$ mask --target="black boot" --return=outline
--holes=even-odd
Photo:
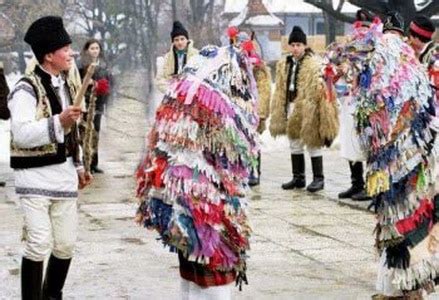
[[[367,193],[364,189],[359,192],[353,195],[352,195],[351,199],[354,201],[368,201],[373,199],[367,194]]]
[[[92,173],[96,173],[101,174],[105,172],[97,166],[98,164],[98,154],[99,153],[95,152],[92,157],[92,161],[91,164],[90,169]]]
[[[35,262],[26,258],[22,258],[21,275],[21,284],[22,300],[41,300],[42,285],[43,269],[43,262]]]
[[[289,182],[282,184],[282,188],[286,190],[294,189],[299,188],[304,188],[306,184],[305,177],[305,161],[304,154],[292,154],[291,157],[292,168],[293,174],[293,179]]]
[[[349,165],[351,174],[351,187],[347,190],[345,192],[339,193],[338,198],[342,199],[346,199],[350,198],[354,195],[364,190],[363,170],[362,163],[360,162],[355,162],[349,161]]]
[[[313,180],[312,182],[307,188],[308,191],[313,193],[323,189],[324,187],[323,163],[323,159],[322,156],[318,156],[320,157],[312,157],[311,160],[312,164]]]
[[[61,259],[54,257],[56,256],[51,255],[48,264],[45,278],[43,288],[43,300],[58,300],[62,299],[62,291],[67,275],[71,260],[72,259]]]
[[[354,201],[367,201],[372,199],[372,198],[368,196],[364,188],[363,169],[363,164],[362,162],[358,162],[354,163],[353,162],[349,162],[351,166],[351,171],[352,187],[353,191],[349,198],[350,198]]]

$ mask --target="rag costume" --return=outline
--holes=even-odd
[[[212,46],[202,49],[186,66],[181,75],[170,87],[156,113],[156,119],[148,138],[146,155],[138,170],[138,195],[142,200],[138,217],[146,227],[156,229],[159,233],[163,243],[179,254],[180,274],[183,279],[184,293],[188,294],[188,286],[209,287],[225,286],[236,280],[240,282],[246,281],[246,252],[249,248],[250,229],[247,218],[247,203],[245,191],[250,170],[257,165],[258,146],[256,129],[258,124],[256,105],[256,88],[250,63],[245,53],[233,46],[220,48]],[[209,293],[208,288],[202,293]]]
[[[354,119],[361,143],[367,154],[366,185],[367,193],[373,197],[377,216],[376,235],[376,246],[381,254],[377,283],[377,288],[382,297],[407,296],[429,288],[439,269],[438,250],[439,227],[437,223],[439,212],[439,197],[435,195],[434,157],[432,151],[435,134],[430,126],[433,106],[433,93],[426,73],[418,61],[412,48],[396,34],[382,34],[382,24],[377,18],[366,33],[355,28],[355,38],[346,44],[344,50],[339,52],[335,59],[345,59],[357,75],[356,82],[353,88],[353,100],[356,104]]]

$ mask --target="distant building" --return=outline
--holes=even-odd
[[[229,20],[229,24],[250,31],[255,31],[258,43],[262,51],[263,58],[268,61],[278,60],[281,55],[285,40],[294,26],[300,26],[312,41],[312,36],[318,36],[319,42],[323,39],[323,47],[325,42],[322,37],[325,33],[324,19],[322,10],[301,0],[226,0],[223,16]],[[351,25],[342,22],[338,22],[332,25],[337,27],[337,35],[345,35],[350,33]],[[345,2],[341,12],[345,14],[354,16],[359,7]],[[338,4],[334,2],[334,6]]]
[[[284,27],[284,22],[279,18],[270,12],[261,0],[250,0],[239,15],[238,15],[230,21],[229,25],[238,27],[242,30],[249,32],[255,32],[256,36],[256,40],[263,58],[267,61],[275,61],[279,59],[282,51],[281,38],[281,33]]]

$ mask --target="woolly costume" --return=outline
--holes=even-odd
[[[325,143],[332,142],[338,134],[338,115],[336,101],[328,102],[327,92],[325,88],[322,75],[322,60],[309,49],[299,61],[299,67],[297,71],[297,94],[295,97],[288,92],[287,88],[290,66],[292,62],[292,57],[288,56],[277,63],[276,70],[276,86],[271,105],[271,120],[269,128],[271,135],[276,136],[287,134],[290,139],[299,139],[303,141],[305,145],[312,148],[325,146]],[[292,114],[287,119],[287,112],[289,103],[294,101],[295,106]]]
[[[278,62],[276,69],[276,86],[271,106],[271,118],[269,130],[272,136],[277,136],[287,134],[290,141],[291,159],[293,176],[292,180],[282,185],[282,189],[291,189],[302,188],[306,186],[304,149],[305,145],[311,157],[313,176],[313,182],[306,187],[309,192],[316,192],[324,188],[323,159],[321,148],[330,145],[338,133],[338,115],[336,101],[329,101],[328,92],[323,81],[322,60],[308,48],[301,57],[297,59],[290,55]],[[289,43],[301,43],[306,45],[306,36],[300,28],[295,25],[289,37]]]
[[[188,44],[187,49],[183,55],[183,64],[179,65],[178,55],[173,45],[171,46],[170,51],[166,53],[164,57],[163,66],[159,70],[156,77],[156,85],[161,93],[165,93],[169,86],[171,80],[175,75],[179,74],[188,61],[194,56],[198,54],[198,50],[193,47],[193,41],[190,39]]]
[[[271,73],[269,68],[266,64],[262,63],[254,67],[254,79],[255,77],[259,97],[258,104],[258,113],[260,120],[260,124],[258,128],[258,132],[261,133],[265,130],[265,120],[269,117],[270,111],[271,87],[272,82]]]
[[[258,149],[256,128],[258,123],[256,107],[256,87],[248,61],[248,57],[233,46],[221,48],[210,46],[203,49],[186,66],[181,75],[170,87],[156,113],[156,120],[149,135],[146,156],[138,170],[137,176],[138,180],[137,192],[143,201],[140,207],[138,216],[146,227],[156,229],[160,234],[163,243],[180,254],[180,276],[201,286],[215,286],[227,284],[234,280],[238,272],[239,281],[244,280],[246,251],[249,247],[250,228],[246,217],[247,201],[244,197],[246,184],[250,169],[256,166]]]
[[[426,75],[416,58],[413,49],[396,35],[390,34],[382,35],[382,25],[377,19],[368,32],[356,32],[357,37],[338,54],[349,62],[358,75],[358,83],[354,88],[353,101],[357,102],[355,113],[355,121],[362,143],[367,151],[367,191],[374,199],[378,223],[376,229],[376,245],[382,254],[377,284],[377,289],[386,296],[398,296],[404,293],[425,287],[435,278],[439,267],[439,261],[437,240],[439,227],[436,223],[439,213],[439,197],[434,197],[435,176],[434,171],[434,158],[432,154],[433,135],[430,126],[432,103],[432,92]]]

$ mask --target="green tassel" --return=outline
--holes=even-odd
[[[420,169],[418,173],[417,188],[418,192],[419,191],[425,190],[424,189],[426,185],[425,169],[423,164],[421,164],[420,167]]]

